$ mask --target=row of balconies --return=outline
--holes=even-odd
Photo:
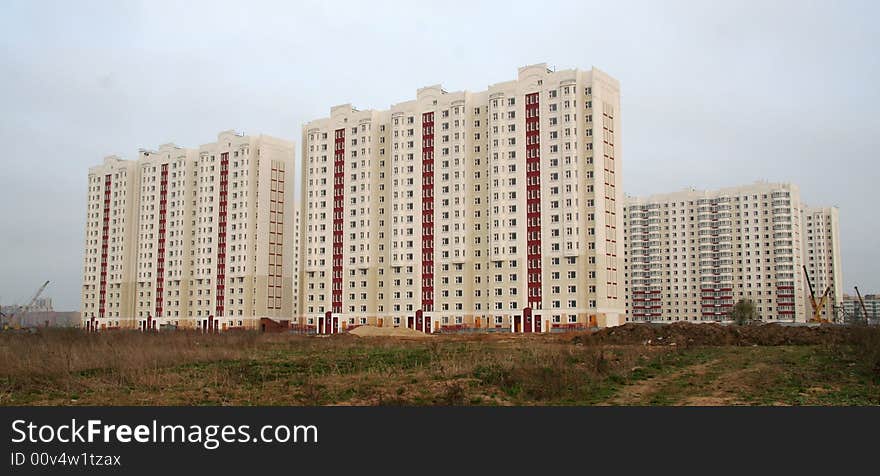
[[[712,236],[711,235],[708,237],[703,237],[699,239],[699,242],[701,247],[707,244],[717,244],[728,243],[732,241],[732,237],[728,235],[724,235]]]
[[[733,281],[732,272],[724,275],[700,276],[701,285],[704,284],[714,283],[720,285],[724,283],[729,283]]]
[[[663,257],[654,255],[643,255],[639,256],[633,256],[630,261],[635,265],[642,264],[640,263],[645,263],[658,262],[663,260]]]
[[[701,260],[699,264],[701,268],[711,267],[728,266],[733,264],[733,259],[724,259],[722,260]]]
[[[731,227],[731,223],[728,217],[724,219],[721,219],[709,221],[701,221],[697,224],[699,229],[706,228],[727,228]]]

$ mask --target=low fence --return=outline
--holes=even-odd
[[[442,325],[433,331],[434,334],[512,334],[514,333],[509,326],[497,327],[476,327],[464,325]],[[550,333],[583,332],[588,331],[597,331],[598,327],[592,327],[582,324],[557,324],[550,327],[547,331],[533,332],[537,334],[549,332]],[[293,324],[282,331],[298,335],[315,335],[319,334],[316,325],[303,325]],[[347,333],[362,325],[351,325],[339,330],[339,333]],[[515,332],[519,335],[523,332]]]

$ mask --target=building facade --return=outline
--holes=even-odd
[[[156,151],[140,149],[137,162],[138,182],[137,196],[138,212],[132,221],[137,225],[136,247],[138,252],[135,260],[136,296],[134,316],[142,328],[154,328],[157,322],[175,324],[188,318],[193,249],[195,179],[198,150],[186,149],[170,144],[164,144]]]
[[[137,246],[137,201],[138,172],[136,162],[123,160],[115,155],[104,158],[103,164],[89,169],[83,274],[81,315],[84,322],[91,318],[101,318],[101,326],[112,327],[129,326],[133,318],[136,292],[134,275]]]
[[[827,298],[821,312],[821,319],[832,321],[838,318],[838,311],[843,303],[843,286],[840,251],[839,211],[837,207],[810,207],[804,206],[802,213],[802,223],[804,227],[803,239],[804,263],[812,284],[817,299],[827,292]],[[806,308],[808,315],[812,315],[812,306],[808,300]]]
[[[831,286],[839,292],[841,281],[836,209],[810,209],[801,202],[799,189],[792,184],[758,182],[751,185],[708,191],[689,190],[646,197],[627,197],[625,212],[626,236],[625,240],[627,321],[635,322],[708,321],[724,321],[735,303],[741,299],[752,300],[762,320],[804,322],[811,316],[808,285],[804,273],[805,263],[815,286]],[[833,312],[830,298],[827,312]]]
[[[115,157],[108,158],[103,165],[90,170],[83,289],[82,320],[88,329],[125,328],[157,329],[164,325],[215,330],[258,327],[260,318],[290,319],[297,307],[294,289],[297,238],[294,187],[294,143],[267,136],[245,136],[229,130],[219,133],[217,141],[190,150],[166,143],[156,151],[141,150],[137,161],[125,161]]]
[[[862,301],[861,303],[857,295],[844,294],[842,301],[843,311],[845,318],[848,322],[866,323],[873,325],[880,324],[880,294],[868,294],[862,295]],[[864,303],[864,311],[862,308],[862,302]]]
[[[437,85],[418,89],[415,98],[381,111],[359,111],[348,104],[332,108],[329,117],[305,123],[302,134],[301,324],[322,329],[366,324],[436,330],[442,328],[506,328],[521,332],[577,327],[618,325],[623,319],[623,200],[621,174],[619,82],[597,69],[553,71],[541,64],[520,68],[516,80],[491,85],[485,92],[447,92]]]

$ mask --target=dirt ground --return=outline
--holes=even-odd
[[[427,334],[413,329],[396,327],[379,327],[366,325],[362,325],[353,329],[348,333],[361,337],[375,337],[379,336],[384,337],[398,337],[421,338],[429,338],[434,337],[430,334]]]
[[[687,375],[705,375],[708,367],[716,361],[692,365],[665,375],[660,375],[623,386],[607,404],[614,405],[639,405],[647,403],[649,398],[660,391],[666,385]],[[693,397],[700,400],[694,402],[698,405],[727,405],[736,403],[729,400],[702,395]]]
[[[0,405],[568,405],[880,405],[880,329],[834,327],[736,326],[677,324],[662,326],[630,324],[593,333],[414,335],[379,335],[376,328],[357,328],[357,332],[322,337],[287,334],[232,333],[207,335],[190,332],[159,333],[117,332],[86,334],[75,331],[44,331],[34,334],[0,334]]]
[[[778,324],[771,324],[739,326],[705,323],[676,322],[671,324],[628,324],[617,327],[603,329],[595,333],[575,336],[577,342],[604,344],[635,344],[672,346],[677,345],[691,346],[695,345],[708,346],[750,346],[807,345],[830,344],[847,342],[860,332],[859,328],[830,325],[814,326],[789,326]]]

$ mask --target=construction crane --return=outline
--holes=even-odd
[[[806,266],[804,264],[803,269],[808,286],[811,294],[810,299],[811,307],[812,305],[813,315],[809,322],[814,323],[828,323],[829,321],[821,317],[822,311],[824,308],[831,289],[830,285],[826,288],[821,298],[817,300],[814,291]]]
[[[25,306],[21,306],[9,316],[7,326],[17,329],[21,326],[22,316],[29,312],[32,307],[48,285],[50,281],[48,279],[36,292],[31,299]]]
[[[857,286],[854,286],[862,311],[865,321],[866,322],[868,322],[868,316],[866,308],[864,302],[860,293]]]

